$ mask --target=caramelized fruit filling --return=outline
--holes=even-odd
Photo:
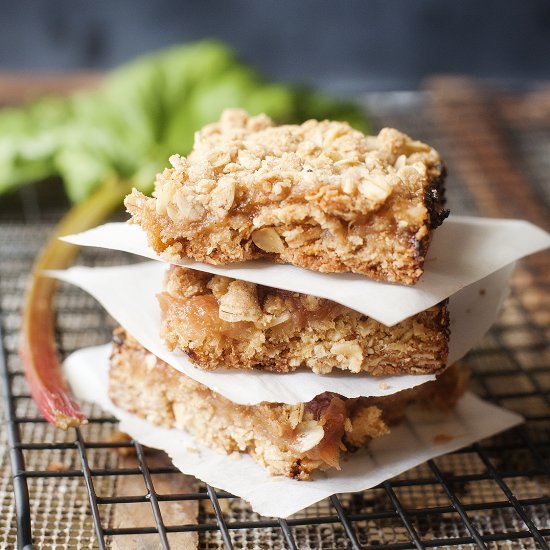
[[[285,320],[269,327],[269,319],[263,318],[255,322],[247,321],[227,321],[221,318],[219,313],[220,305],[217,299],[211,294],[190,296],[186,298],[176,297],[166,292],[160,293],[158,296],[163,316],[167,316],[168,312],[180,320],[185,328],[184,338],[191,341],[203,341],[209,338],[227,338],[239,340],[247,340],[253,330],[258,328],[265,329],[274,337],[289,336],[303,330],[310,322],[334,319],[346,308],[326,299],[316,299],[313,306],[306,307],[304,301],[309,298],[290,292],[269,288],[270,295],[282,299],[284,315],[278,315]],[[258,286],[258,299],[261,308],[265,292],[262,288]]]
[[[228,322],[220,319],[218,302],[214,296],[208,295],[193,296],[186,299],[178,299],[166,293],[160,293],[158,296],[162,314],[167,314],[169,310],[184,322],[186,332],[182,336],[188,340],[201,341],[211,338],[222,338],[245,339],[253,328],[253,323],[241,321],[235,322]]]
[[[338,396],[329,393],[325,393],[316,397],[310,402],[306,404],[305,411],[311,413],[315,419],[322,425],[324,432],[324,437],[317,445],[306,453],[307,457],[315,460],[321,460],[331,466],[339,469],[339,460],[341,448],[341,443],[345,430],[345,421],[347,417],[347,412],[345,402]]]

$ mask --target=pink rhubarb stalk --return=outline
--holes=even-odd
[[[100,223],[114,210],[119,206],[129,187],[126,182],[107,182],[96,192],[83,202],[73,207],[60,222],[33,265],[25,297],[21,334],[20,354],[32,396],[41,414],[47,421],[60,428],[76,427],[88,421],[73,398],[61,372],[59,359],[56,349],[55,338],[53,301],[58,281],[43,275],[43,270],[54,269],[63,269],[69,266],[78,251],[78,247],[58,240],[60,236],[83,231]]]

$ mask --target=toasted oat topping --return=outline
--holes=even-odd
[[[415,194],[422,189],[427,177],[425,165],[435,163],[440,158],[434,149],[393,129],[385,128],[376,136],[366,136],[343,122],[310,120],[300,125],[274,126],[273,121],[265,115],[251,117],[241,110],[231,109],[224,112],[219,122],[207,126],[196,134],[193,152],[186,158],[174,154],[170,159],[173,169],[168,169],[158,177],[155,191],[157,212],[183,224],[207,221],[213,223],[224,218],[234,204],[245,205],[254,203],[254,226],[261,228],[277,219],[285,222],[302,218],[312,213],[307,205],[292,203],[296,197],[319,204],[320,210],[348,221],[377,209],[396,191]],[[259,229],[253,238],[256,245],[268,252],[279,252],[283,246],[278,233]],[[426,208],[421,204],[405,211],[404,222],[409,218],[419,223],[426,215]],[[284,206],[280,211],[258,212],[262,204],[279,203]],[[298,236],[284,235],[288,242]]]
[[[275,126],[266,115],[252,117],[240,110],[231,109],[224,112],[219,122],[207,126],[195,135],[194,148],[187,158],[175,155],[170,158],[172,166],[157,176],[153,198],[134,190],[124,201],[134,223],[140,224],[147,233],[152,247],[170,262],[184,257],[219,265],[267,257],[273,260],[323,272],[353,272],[384,281],[414,284],[421,275],[432,231],[442,220],[444,167],[434,149],[394,129],[384,129],[376,136],[367,136],[343,122],[309,120],[300,125]]]

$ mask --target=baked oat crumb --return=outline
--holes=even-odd
[[[292,405],[277,403],[262,403],[255,405],[238,405],[174,369],[147,351],[134,339],[119,328],[113,351],[109,376],[109,396],[116,405],[153,423],[185,430],[203,444],[237,459],[245,452],[274,475],[282,475],[301,480],[308,480],[314,471],[340,468],[341,460],[347,453],[365,446],[370,440],[388,434],[391,427],[402,420],[409,405],[415,403],[425,408],[434,406],[444,410],[452,407],[464,390],[469,371],[456,365],[448,369],[435,381],[387,396],[349,399],[329,393],[319,395],[309,402]],[[153,369],[148,367],[150,356],[156,362]]]
[[[439,371],[446,365],[449,335],[449,318],[445,301],[392,327],[387,327],[364,315],[325,299],[279,290],[225,277],[174,266],[167,271],[159,298],[161,309],[161,336],[170,349],[178,348],[187,353],[196,366],[206,369],[216,369],[222,365],[226,368],[243,369],[261,368],[278,372],[287,372],[302,368],[308,368],[319,374],[327,374],[336,369],[354,373],[367,372],[376,376],[409,373],[431,373]]]
[[[251,117],[242,110],[230,109],[223,113],[219,122],[207,126],[196,134],[193,150],[186,159],[176,154],[169,158],[172,167],[157,175],[153,197],[149,198],[135,190],[124,201],[132,219],[147,231],[151,245],[168,259],[188,257],[208,263],[227,264],[266,256],[274,260],[326,272],[357,272],[379,280],[414,284],[420,276],[432,231],[443,219],[443,183],[445,169],[438,154],[433,148],[394,129],[385,128],[376,136],[364,135],[344,122],[308,120],[302,124],[277,126],[265,115]]]

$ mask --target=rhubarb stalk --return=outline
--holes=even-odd
[[[86,418],[72,397],[61,372],[55,341],[53,301],[57,285],[57,281],[44,275],[42,271],[50,269],[63,269],[69,266],[79,247],[58,240],[60,236],[83,231],[98,224],[120,205],[124,196],[129,190],[129,183],[121,181],[109,181],[87,199],[71,209],[61,220],[33,265],[25,296],[21,334],[20,355],[33,398],[41,414],[47,421],[60,428],[76,427],[87,422]]]

